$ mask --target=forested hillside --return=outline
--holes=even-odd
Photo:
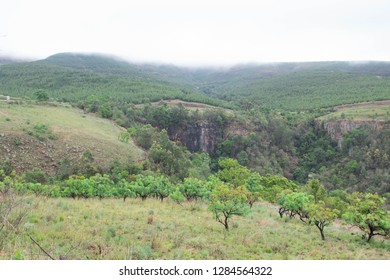
[[[224,102],[204,96],[189,86],[170,82],[168,78],[161,77],[151,68],[130,64],[122,60],[104,56],[73,54],[59,54],[40,61],[4,65],[0,67],[0,94],[18,97],[28,97],[33,98],[35,93],[39,90],[46,91],[50,98],[60,101],[77,102],[93,95],[101,99],[119,103],[142,103],[161,100],[178,98],[190,101],[197,101],[210,104],[224,104]]]
[[[201,82],[200,87],[207,95],[233,101],[245,107],[257,105],[266,108],[300,112],[332,107],[337,105],[368,101],[390,99],[390,63],[382,62],[353,63],[343,62],[319,62],[317,63],[286,63],[259,65],[251,65],[236,67],[222,71],[198,71],[198,76]]]

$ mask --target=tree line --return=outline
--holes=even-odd
[[[166,177],[156,173],[132,175],[120,174],[114,180],[105,174],[97,174],[88,178],[81,176],[74,175],[63,181],[52,185],[37,183],[26,183],[14,172],[8,173],[3,170],[0,171],[0,185],[2,220],[0,221],[1,229],[7,229],[7,216],[12,210],[11,201],[15,201],[15,194],[20,195],[30,193],[52,197],[67,197],[75,199],[83,199],[115,197],[121,199],[125,202],[127,198],[138,198],[142,200],[153,198],[162,201],[169,199],[181,205],[187,202],[195,203],[202,201],[208,204],[208,208],[215,220],[229,230],[231,219],[235,216],[246,216],[259,201],[267,201],[279,205],[278,210],[280,217],[298,218],[306,224],[316,226],[320,232],[321,238],[325,241],[325,228],[331,224],[336,218],[341,219],[361,229],[368,243],[375,235],[390,236],[390,217],[384,206],[385,199],[377,194],[356,192],[348,193],[340,190],[328,192],[319,180],[311,179],[304,185],[298,185],[284,177],[272,175],[264,176],[250,170],[233,159],[227,158],[219,160],[219,170],[205,180],[189,177],[175,184]]]

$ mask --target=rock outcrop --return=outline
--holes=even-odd
[[[172,141],[179,142],[187,147],[188,150],[192,152],[197,152],[199,151],[211,153],[215,151],[218,142],[222,141],[224,137],[224,131],[217,125],[212,123],[204,122],[200,122],[195,125],[186,127],[170,127],[168,130],[168,135]]]
[[[343,136],[348,133],[355,129],[362,127],[366,127],[378,130],[385,128],[390,126],[390,123],[382,121],[355,120],[337,119],[339,120],[335,120],[324,122],[317,121],[317,126],[323,125],[324,129],[328,132],[332,139],[338,142],[338,146],[341,147],[343,143]]]

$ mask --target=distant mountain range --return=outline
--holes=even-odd
[[[240,65],[229,68],[182,68],[172,65],[134,64],[115,57],[100,55],[91,55],[72,53],[60,53],[39,61],[27,62],[19,62],[5,58],[0,58],[0,94],[31,97],[37,89],[47,90],[52,98],[70,101],[91,95],[108,96],[114,99],[123,99],[130,102],[137,103],[167,99],[179,98],[190,101],[197,101],[212,104],[228,102],[239,106],[245,103],[256,104],[264,107],[291,110],[307,110],[357,102],[390,99],[390,62],[317,62],[295,63],[255,64]]]

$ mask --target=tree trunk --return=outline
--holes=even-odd
[[[228,221],[228,217],[225,217],[224,224],[226,230],[228,231],[229,229]]]
[[[322,224],[317,222],[315,224],[320,231],[323,242],[325,240],[325,236],[323,230],[324,230],[324,226],[320,225]]]
[[[283,218],[284,210],[284,208],[279,208],[279,212],[280,218]]]
[[[325,240],[325,236],[324,235],[323,230],[320,229],[320,233],[321,233],[322,240]]]
[[[374,230],[370,225],[369,228],[370,231],[368,235],[367,243],[370,242],[371,238],[376,234],[374,234]]]

